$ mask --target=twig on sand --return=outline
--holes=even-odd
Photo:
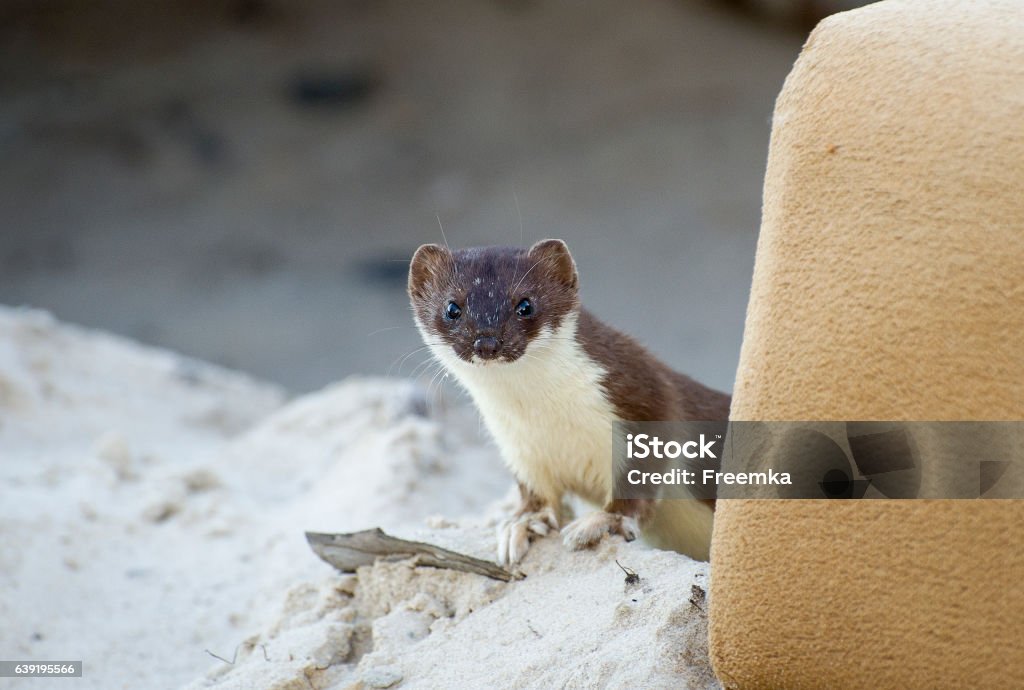
[[[208,655],[230,665],[234,665],[237,659],[238,651],[241,645],[237,645],[235,649],[231,660],[227,660],[227,659],[219,655],[214,653],[207,649],[203,649]]]
[[[473,573],[507,582],[524,577],[521,573],[513,573],[491,562],[475,558],[430,544],[402,539],[388,535],[379,528],[375,528],[358,532],[341,534],[306,533],[307,541],[314,552],[323,560],[343,573],[355,572],[358,567],[371,565],[379,559],[390,561],[414,559],[416,565]]]
[[[625,581],[626,586],[639,584],[640,579],[639,574],[630,568],[624,566],[616,560],[615,561],[616,565],[626,574]]]
[[[242,645],[243,644],[236,645],[231,661],[219,655],[212,652],[208,649],[204,649],[205,652],[212,657],[230,665],[234,665],[236,663],[238,652]],[[253,645],[262,649],[264,660],[268,662],[270,661],[266,648],[264,644]]]

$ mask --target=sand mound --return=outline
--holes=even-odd
[[[315,558],[304,542],[303,530],[347,531],[374,526],[483,558],[493,558],[493,522],[506,508],[510,478],[479,431],[472,409],[432,405],[410,381],[354,379],[287,403],[281,390],[240,375],[128,341],[59,324],[42,312],[0,308],[0,619],[0,647],[8,658],[85,660],[82,688],[209,687],[226,688],[716,686],[707,663],[705,605],[707,566],[684,557],[614,540],[589,553],[567,553],[555,538],[538,542],[522,567],[528,578],[508,585],[474,575],[383,562],[343,576]],[[641,584],[627,587],[615,559],[639,572]]]

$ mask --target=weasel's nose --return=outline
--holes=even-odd
[[[473,346],[474,352],[483,359],[490,359],[496,357],[500,349],[500,342],[497,338],[490,336],[480,336],[474,341]]]

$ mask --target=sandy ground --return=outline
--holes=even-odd
[[[804,38],[800,32],[758,22],[722,3],[678,0],[563,2],[516,0],[409,2],[80,2],[53,0],[46,3],[15,3],[0,14],[0,93],[0,303],[45,307],[67,321],[98,327],[253,373],[295,391],[310,391],[350,373],[386,375],[396,359],[417,345],[403,290],[405,262],[419,243],[441,241],[435,214],[441,215],[451,244],[519,243],[518,197],[526,242],[553,235],[567,239],[580,265],[585,303],[598,315],[636,335],[678,368],[723,389],[732,386],[751,274],[773,100]],[[296,98],[298,80],[323,76],[370,79],[365,95],[340,102]]]
[[[471,575],[387,562],[343,576],[318,560],[304,543],[303,531],[347,531],[376,526],[483,558],[494,558],[494,522],[509,510],[510,478],[481,434],[474,411],[431,402],[420,385],[401,380],[353,379],[287,402],[279,388],[166,351],[147,349],[120,338],[62,325],[41,311],[0,309],[0,648],[5,658],[84,660],[83,680],[0,681],[0,687],[188,688],[716,687],[707,660],[703,594],[708,565],[615,538],[588,552],[568,553],[556,538],[537,542],[522,565],[528,578],[510,585]],[[640,585],[627,588],[615,558],[640,573]]]

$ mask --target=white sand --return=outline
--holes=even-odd
[[[302,531],[345,531],[374,527],[493,559],[493,523],[507,508],[511,479],[479,432],[475,411],[465,406],[437,409],[412,382],[354,379],[285,404],[282,393],[272,386],[163,351],[56,323],[40,311],[0,309],[0,658],[85,660],[83,680],[15,681],[18,687],[132,688],[567,687],[717,687],[708,667],[704,613],[690,601],[693,584],[706,588],[707,566],[681,556],[611,539],[592,552],[567,553],[556,538],[538,541],[522,566],[528,579],[508,585],[472,575],[386,562],[343,576],[318,560],[306,546]],[[641,573],[641,585],[627,589],[615,558]],[[231,659],[238,648],[235,665],[215,660],[204,649]]]

